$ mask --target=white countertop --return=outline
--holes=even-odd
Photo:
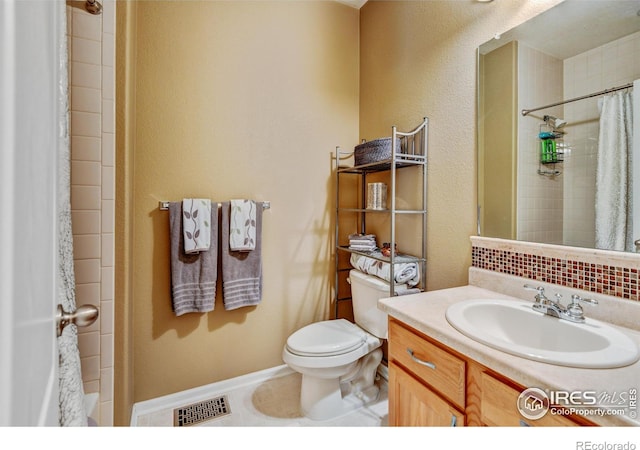
[[[382,299],[378,303],[379,308],[399,320],[483,365],[498,372],[524,386],[559,391],[593,391],[614,396],[618,402],[620,394],[628,397],[630,389],[640,390],[640,361],[626,367],[610,369],[588,369],[559,366],[535,361],[512,355],[494,349],[465,336],[450,325],[446,319],[445,314],[448,307],[457,302],[470,299],[506,299],[522,301],[522,299],[474,286],[469,285],[460,287]],[[627,411],[626,415],[583,415],[589,420],[603,426],[640,426],[640,403],[633,412]],[[640,344],[640,332],[617,326],[639,344]],[[607,406],[600,406],[602,412]]]

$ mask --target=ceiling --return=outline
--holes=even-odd
[[[366,0],[336,0],[337,2],[345,4],[354,8],[359,9],[368,1]]]
[[[640,18],[637,13],[640,8],[640,2],[636,0],[597,1],[585,0],[567,0],[536,16],[515,28],[504,33],[497,39],[493,39],[480,47],[483,54],[516,39],[528,46],[560,59],[564,59],[584,52],[640,30]]]

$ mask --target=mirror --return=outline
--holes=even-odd
[[[640,251],[633,242],[640,239],[640,86],[633,95],[632,83],[640,78],[640,5],[638,1],[566,0],[478,48],[478,232],[483,236],[563,245],[626,251]],[[629,103],[635,104],[636,142],[615,152],[635,152],[636,158],[613,157],[613,144],[604,145],[609,132],[601,134],[599,105],[606,96],[627,95]],[[628,165],[624,188],[629,193],[606,197],[622,171],[619,161]],[[603,171],[607,161],[615,161],[613,175]],[[619,213],[625,216],[614,225],[609,225]],[[599,148],[609,151],[598,156]],[[615,243],[605,238],[613,234]],[[630,182],[635,171],[636,184]],[[601,128],[608,131],[609,122]]]

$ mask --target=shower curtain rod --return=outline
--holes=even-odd
[[[598,92],[555,103],[532,109],[522,109],[522,116],[525,116],[532,112],[556,106],[576,101],[598,96],[604,95],[608,93],[633,87],[633,82],[628,84],[611,88]]]

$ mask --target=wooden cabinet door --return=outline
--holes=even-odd
[[[521,391],[517,390],[501,381],[484,372],[481,377],[482,390],[481,397],[481,419],[484,425],[491,426],[542,426],[546,427],[555,426],[578,426],[579,424],[567,417],[559,415],[554,415],[550,413],[537,420],[531,420],[527,419],[520,414],[517,408],[517,400]]]
[[[464,426],[464,415],[439,396],[406,372],[393,362],[389,363],[389,426]]]

